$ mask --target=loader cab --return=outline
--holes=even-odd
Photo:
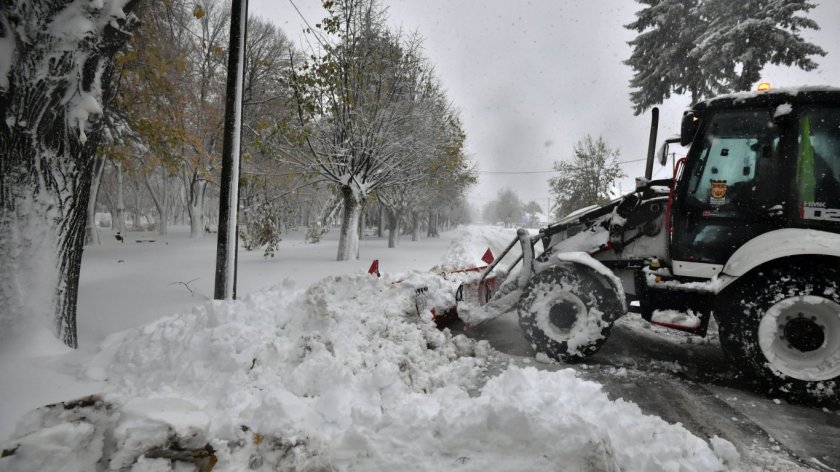
[[[683,170],[677,181],[671,216],[670,252],[675,275],[708,279],[718,273],[731,255],[746,242],[763,233],[787,227],[811,228],[840,233],[840,91],[813,91],[798,93],[771,92],[749,96],[728,96],[697,104],[684,115],[680,142],[691,145]]]

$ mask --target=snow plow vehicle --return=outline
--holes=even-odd
[[[705,336],[712,316],[717,322],[724,353],[739,369],[790,395],[840,396],[840,98],[840,88],[805,88],[725,95],[700,102],[684,112],[680,137],[667,140],[658,153],[653,152],[659,112],[654,112],[645,178],[638,179],[635,191],[605,205],[577,211],[533,234],[523,229],[507,249],[520,245],[523,254],[510,268],[523,264],[482,306],[461,300],[457,312],[466,323],[476,323],[516,308],[523,333],[535,350],[561,361],[578,361],[596,352],[605,343],[614,320],[633,310],[652,323]],[[687,156],[675,161],[672,179],[651,180],[654,161],[666,164],[668,145],[690,145]],[[500,257],[487,267],[477,283],[480,287],[504,257]]]

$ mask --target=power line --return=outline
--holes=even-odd
[[[505,175],[528,174],[555,173],[557,171],[553,169],[551,170],[546,170],[524,171],[476,171],[476,173],[481,174],[501,174]],[[630,163],[643,162],[647,159],[634,159],[636,160],[620,161],[616,164],[626,164]]]
[[[482,174],[503,174],[507,175],[512,174],[531,174],[550,173],[557,172],[553,170],[549,170],[547,171],[478,171],[475,173]]]
[[[314,35],[319,43],[322,47],[326,47],[325,45],[326,41],[317,33],[317,30],[313,29],[307,20],[294,2],[293,0],[288,0],[307,27]]]

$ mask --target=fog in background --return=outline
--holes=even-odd
[[[467,151],[479,171],[479,181],[468,196],[477,209],[495,197],[499,187],[508,186],[525,202],[536,200],[545,210],[550,196],[547,183],[554,161],[571,159],[573,145],[587,133],[595,137],[601,134],[610,146],[620,148],[621,156],[622,166],[628,177],[619,182],[622,192],[633,187],[633,177],[643,175],[651,113],[634,117],[629,96],[632,70],[621,62],[632,54],[627,42],[636,35],[622,26],[633,21],[641,5],[631,0],[529,0],[382,0],[389,10],[390,25],[407,33],[418,32],[424,39],[424,51],[456,107],[460,109],[467,137]],[[809,14],[823,29],[802,35],[828,52],[827,56],[815,59],[821,67],[813,72],[770,66],[763,71],[763,79],[778,87],[806,85],[840,85],[840,33],[836,24],[840,16],[840,1],[823,1]],[[250,0],[249,13],[272,20],[301,48],[312,39],[303,34],[303,17],[313,26],[326,15],[319,0],[294,0],[298,13],[289,0]],[[689,104],[690,96],[674,96],[660,107],[659,141],[678,132],[681,113]],[[669,177],[671,166],[653,169],[657,177]]]

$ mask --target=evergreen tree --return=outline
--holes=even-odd
[[[631,97],[636,115],[675,94],[690,93],[693,102],[716,94],[747,90],[760,79],[760,72],[766,64],[796,66],[807,71],[815,69],[817,65],[810,57],[827,54],[820,47],[803,39],[800,32],[809,29],[820,29],[815,21],[798,14],[810,11],[815,5],[805,0],[636,0],[646,6],[636,14],[637,20],[625,26],[640,33],[629,44],[634,48],[631,56],[625,63],[634,70]]]
[[[602,205],[610,200],[609,190],[616,180],[625,176],[618,163],[619,150],[610,148],[600,136],[596,141],[587,135],[574,146],[574,158],[572,162],[555,162],[554,169],[559,174],[549,180],[550,190],[556,197],[557,208],[555,216],[559,218],[575,210],[592,205]]]

